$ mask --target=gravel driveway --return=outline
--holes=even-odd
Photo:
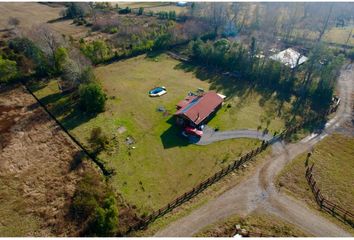
[[[231,139],[242,138],[250,138],[269,141],[274,137],[272,136],[256,130],[244,129],[239,130],[221,131],[216,131],[213,129],[207,126],[203,129],[203,134],[201,138],[196,144],[199,145],[206,145],[210,144],[214,142]]]

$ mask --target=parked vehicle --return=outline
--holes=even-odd
[[[152,97],[158,97],[163,95],[167,93],[166,88],[163,86],[159,87],[157,87],[149,91],[149,96]]]
[[[181,134],[186,135],[192,135],[200,137],[203,135],[203,131],[199,130],[199,129],[188,126],[186,128],[185,126],[183,133]]]

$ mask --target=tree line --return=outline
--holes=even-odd
[[[292,69],[276,61],[270,59],[259,53],[256,39],[252,37],[249,47],[237,42],[233,42],[226,39],[221,39],[214,41],[203,41],[199,39],[190,43],[190,53],[193,60],[196,64],[207,66],[229,72],[238,79],[246,81],[250,84],[260,89],[267,89],[276,93],[281,97],[288,99],[293,95],[303,99],[311,99],[311,109],[318,111],[323,111],[329,108],[335,83],[344,60],[344,56],[333,51],[320,44],[315,45],[308,54],[308,61]]]

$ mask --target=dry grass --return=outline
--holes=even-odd
[[[353,176],[354,170],[354,138],[345,135],[335,134],[336,135],[329,136],[317,145],[315,146],[315,150],[310,159],[309,164],[315,163],[314,170],[314,176],[317,182],[317,184],[325,198],[354,213],[354,187],[354,180]],[[314,209],[319,209],[305,177],[305,164],[306,154],[303,154],[294,160],[282,171],[277,180],[277,184],[281,190],[285,190],[289,194],[305,202]],[[323,213],[323,215],[341,225],[349,231],[353,233],[353,229],[341,223],[328,214]]]
[[[353,159],[354,153],[354,138],[337,134],[326,138],[323,142],[322,142],[315,146],[315,150],[310,159],[310,164],[315,162],[314,171],[314,176],[318,183],[318,186],[321,190],[324,196],[329,200],[347,209],[352,212],[354,212],[354,187],[354,180],[353,176],[354,170],[354,163]],[[303,199],[312,204],[314,204],[313,194],[309,188],[306,180],[304,176],[305,170],[304,162],[306,158],[306,153],[296,158],[296,159],[284,169],[279,178],[279,184],[294,194],[300,199]]]
[[[24,3],[8,3],[2,2],[0,5],[0,30],[9,28],[8,23],[9,17],[14,17],[20,20],[19,29],[30,30],[32,26],[47,23],[48,21],[57,19],[60,17],[60,13],[65,7],[50,7],[50,6],[38,3],[32,3],[28,2]],[[72,35],[74,37],[78,37],[82,36],[87,32],[88,28],[81,26],[77,26],[72,24],[72,20],[66,20],[64,21],[60,21],[48,24],[52,29],[62,34],[68,35]]]
[[[83,172],[89,171],[95,174],[99,173],[88,161],[74,168],[73,161],[74,155],[79,151],[58,127],[50,120],[48,116],[36,103],[33,97],[27,93],[23,92],[21,88],[11,90],[0,93],[0,130],[1,134],[0,145],[0,236],[63,236],[67,235],[76,236],[80,227],[68,217],[69,207],[77,182],[81,177]]]
[[[244,229],[253,233],[261,233],[269,236],[284,237],[299,236],[303,237],[307,237],[307,235],[293,225],[275,216],[268,213],[268,214],[254,212],[246,217],[242,217],[235,215],[225,220],[220,221],[216,223],[206,227],[195,236],[200,237],[231,237],[236,229],[235,225],[240,225]]]

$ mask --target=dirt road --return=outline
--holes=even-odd
[[[191,236],[197,233],[204,227],[215,222],[236,214],[243,216],[247,215],[256,209],[274,214],[287,221],[295,225],[304,232],[314,236],[329,237],[335,237],[351,236],[350,234],[325,218],[313,210],[308,208],[305,204],[286,195],[280,192],[275,188],[274,183],[275,178],[285,165],[300,154],[307,151],[346,121],[351,118],[352,108],[352,97],[354,81],[353,64],[347,68],[343,69],[338,83],[339,94],[342,100],[341,104],[334,117],[327,123],[324,131],[319,134],[312,134],[295,144],[275,143],[280,146],[273,151],[273,155],[264,161],[248,179],[204,205],[190,214],[174,222],[165,228],[157,232],[155,236]]]

